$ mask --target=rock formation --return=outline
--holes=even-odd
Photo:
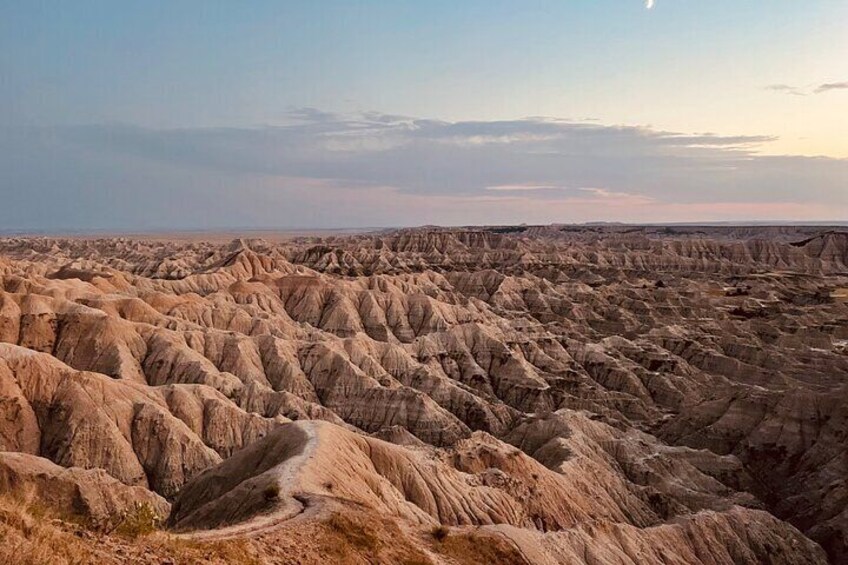
[[[310,563],[330,547],[315,547],[297,532],[311,531],[347,561],[453,563],[486,559],[522,563],[848,563],[848,234],[839,228],[759,227],[519,226],[399,230],[340,237],[237,241],[10,238],[0,240],[0,496],[26,491],[57,513],[106,525],[138,503],[151,506],[179,538],[202,544],[242,538],[260,562],[289,562],[278,553],[283,546]]]

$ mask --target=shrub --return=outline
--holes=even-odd
[[[432,527],[431,534],[435,540],[440,542],[444,541],[448,536],[450,532],[448,528],[442,525]]]
[[[263,496],[266,501],[270,501],[275,500],[279,498],[280,488],[278,484],[267,485],[263,491]]]
[[[126,512],[117,526],[115,532],[121,535],[134,539],[138,537],[148,535],[159,529],[162,519],[155,510],[149,503],[143,502],[136,502],[132,509]]]

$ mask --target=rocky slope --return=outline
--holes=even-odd
[[[243,538],[259,562],[314,562],[323,552],[341,561],[454,563],[487,560],[529,563],[848,563],[848,233],[837,228],[556,226],[518,227],[402,230],[324,239],[205,241],[13,238],[0,241],[0,492],[27,489],[58,513],[108,525],[135,505],[149,505],[173,532],[195,544]],[[316,545],[301,537],[305,527],[325,542]],[[380,530],[364,536],[357,523]]]

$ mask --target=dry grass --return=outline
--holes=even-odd
[[[66,565],[135,563],[152,565],[167,562],[183,564],[197,563],[253,565],[288,557],[279,553],[281,542],[303,552],[302,564],[344,563],[348,564],[393,563],[404,565],[432,565],[432,561],[394,521],[353,509],[331,515],[326,521],[307,526],[302,525],[287,533],[282,529],[282,539],[254,540],[246,539],[205,542],[184,539],[158,530],[158,517],[148,508],[140,506],[124,516],[114,535],[87,528],[82,522],[64,519],[38,503],[34,496],[2,494],[0,498],[0,564],[33,565]],[[469,535],[438,527],[432,530],[432,550],[459,564],[498,563],[508,565],[526,565],[518,551],[505,540],[492,536]]]
[[[340,514],[333,514],[327,522],[328,527],[333,531],[343,536],[346,542],[354,548],[358,550],[363,550],[369,553],[376,553],[379,549],[381,545],[381,541],[372,529],[369,528],[360,521],[354,520],[347,516]]]
[[[406,534],[400,530],[395,522],[391,520],[379,518],[372,514],[354,510],[350,512],[334,513],[321,525],[320,533],[312,538],[318,551],[323,557],[322,563],[368,564],[375,563],[395,563],[401,565],[433,565],[432,561],[410,541]]]
[[[167,561],[178,563],[206,563],[252,565],[260,563],[259,552],[248,540],[231,540],[216,542],[199,542],[184,540],[157,530],[160,519],[151,507],[139,505],[122,518],[114,532],[122,535],[108,535],[97,529],[89,529],[80,519],[70,521],[38,503],[36,498],[30,494],[2,494],[0,498],[0,563],[20,565],[70,565],[120,563],[127,562],[157,564]]]
[[[155,534],[145,541],[144,549],[153,550],[156,554],[167,557],[178,563],[214,563],[232,565],[257,565],[262,562],[260,558],[260,550],[246,539],[206,542],[191,541],[164,534]]]
[[[94,553],[84,541],[56,526],[56,521],[45,508],[39,505],[31,495],[7,495],[0,496],[0,563],[13,563],[22,565],[61,564],[76,564],[91,563],[96,561]]]
[[[528,561],[523,556],[516,547],[506,540],[496,536],[489,536],[458,534],[454,533],[441,540],[435,547],[435,551],[448,557],[453,561],[461,565],[475,565],[483,563],[496,563],[500,565],[528,565]]]

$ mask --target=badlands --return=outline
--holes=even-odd
[[[206,239],[201,237],[0,238],[0,563],[55,563],[742,564],[848,564],[848,230],[837,227],[551,226],[428,228],[287,238]]]

